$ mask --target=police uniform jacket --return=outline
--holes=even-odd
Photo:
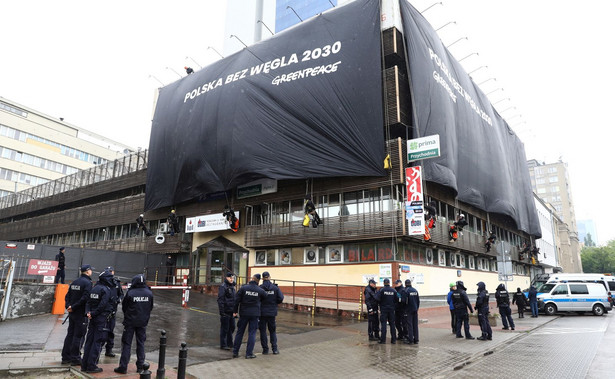
[[[396,290],[397,294],[397,299],[395,305],[395,311],[397,312],[401,312],[406,302],[405,296],[406,296],[405,288],[401,285],[393,288]]]
[[[376,294],[376,298],[379,304],[380,308],[382,312],[393,311],[395,310],[395,305],[398,300],[397,293],[394,288],[390,287],[390,285],[385,284],[384,287],[379,290]]]
[[[378,308],[378,302],[376,298],[376,294],[377,290],[368,285],[364,290],[364,299],[366,305],[368,309],[368,311],[371,310],[376,311]]]
[[[250,281],[249,283],[243,286],[238,290],[235,298],[234,311],[233,313],[239,313],[240,316],[245,317],[255,316],[256,317],[260,316],[261,312],[261,301],[266,297],[266,293],[263,289],[259,287],[256,281]]]
[[[452,294],[452,300],[455,311],[464,311],[468,309],[471,314],[473,311],[473,309],[470,302],[468,297],[466,291],[458,287]]]
[[[60,252],[55,256],[55,260],[58,261],[58,269],[60,270],[64,270],[65,268],[65,254]]]
[[[485,287],[485,285],[483,282],[479,282],[478,287],[478,291],[475,309],[481,314],[485,314],[489,313],[489,294]]]
[[[124,314],[124,318],[123,325],[131,327],[145,327],[147,326],[154,303],[154,299],[152,291],[146,285],[143,275],[140,274],[133,277],[130,288],[127,292],[122,301],[122,310]]]
[[[219,312],[220,315],[232,315],[234,307],[235,297],[236,292],[235,285],[230,283],[225,279],[224,283],[219,287],[217,302],[218,302]]]
[[[85,315],[85,309],[92,287],[92,282],[90,277],[85,274],[81,274],[81,276],[70,284],[69,289],[65,297],[65,304],[66,308],[71,307],[74,314]]]
[[[262,300],[261,307],[261,316],[265,316],[269,317],[273,316],[277,316],[278,310],[278,304],[282,303],[284,296],[278,286],[277,286],[268,280],[264,280],[262,285],[260,286],[266,293],[266,297]]]
[[[121,281],[117,278],[113,278],[113,282],[114,288],[112,288],[113,297],[112,295],[113,300],[112,303],[114,307],[114,313],[115,311],[116,313],[118,305],[123,302],[122,301],[124,297],[124,293],[121,285]]]
[[[508,291],[506,290],[504,285],[500,284],[497,288],[495,294],[496,301],[498,307],[502,307],[509,306],[510,304],[510,299]]]
[[[410,312],[417,312],[419,308],[420,304],[419,294],[417,290],[415,288],[411,286],[407,286],[405,289],[407,301],[406,299],[406,310]]]
[[[111,273],[104,271],[99,277],[99,281],[92,289],[90,293],[90,298],[87,300],[85,313],[90,313],[92,319],[100,320],[104,320],[108,315],[114,311],[114,306],[112,303],[112,290],[113,286]]]

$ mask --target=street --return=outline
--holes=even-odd
[[[313,318],[307,313],[281,309],[277,320],[280,355],[262,355],[258,335],[255,349],[256,359],[245,360],[245,336],[239,359],[231,359],[231,352],[219,349],[218,334],[219,329],[216,296],[194,293],[190,297],[189,308],[181,308],[181,291],[155,291],[155,309],[149,324],[146,345],[146,359],[154,364],[158,361],[159,329],[167,330],[166,368],[177,367],[179,344],[186,341],[188,347],[187,374],[197,378],[210,377],[228,378],[294,377],[298,378],[331,377],[350,378],[402,377],[423,378],[496,378],[519,377],[546,378],[597,378],[612,377],[611,355],[615,348],[615,317],[612,312],[605,316],[579,315],[575,313],[519,319],[515,313],[516,331],[502,331],[500,323],[493,327],[493,341],[456,339],[451,332],[448,309],[441,307],[421,308],[420,341],[419,345],[381,344],[367,340],[367,322],[318,314]],[[0,322],[0,377],[8,373],[8,369],[38,369],[36,376],[46,376],[40,369],[60,366],[60,351],[67,327],[60,324],[65,316],[41,315]],[[103,357],[99,364],[105,371],[94,376],[98,378],[118,377],[112,372],[119,358]],[[122,314],[120,310],[115,331],[115,351],[119,353]],[[476,337],[480,335],[478,326],[472,324],[471,333]],[[53,378],[62,377],[55,372]],[[129,371],[135,370],[132,362]]]

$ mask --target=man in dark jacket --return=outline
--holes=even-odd
[[[99,276],[98,282],[92,289],[90,293],[90,297],[87,302],[85,311],[87,316],[90,321],[82,359],[81,370],[90,373],[96,373],[104,371],[97,366],[102,346],[107,338],[107,323],[114,306],[111,301],[112,294],[111,293],[114,284],[112,279],[113,275],[107,271],[103,271]]]
[[[179,233],[179,219],[176,213],[176,209],[173,209],[169,215],[167,219],[168,220],[170,235],[174,236],[175,233]]]
[[[511,315],[510,303],[510,299],[508,291],[506,289],[504,284],[500,284],[496,289],[495,295],[496,301],[502,321],[503,325],[503,330],[508,330],[510,325],[510,330],[515,330],[515,325]]]
[[[105,356],[111,357],[115,357],[117,355],[113,351],[115,334],[114,333],[116,322],[116,316],[118,305],[122,302],[124,295],[122,288],[121,282],[118,278],[114,276],[112,280],[113,280],[113,285],[111,293],[111,297],[110,301],[113,306],[113,311],[110,316],[107,327],[108,331],[108,338],[105,345]],[[115,275],[113,267],[110,266],[105,269],[113,275]]]
[[[456,323],[456,338],[463,338],[461,331],[461,327],[463,322],[465,337],[467,339],[475,339],[470,333],[469,318],[468,312],[473,313],[472,307],[466,292],[466,288],[462,280],[456,283],[456,288],[452,295],[452,300],[455,311]]]
[[[144,215],[142,214],[140,214],[138,218],[136,220],[138,226],[138,230],[142,230],[146,235],[147,236],[151,236],[152,234],[145,224],[144,219]]]
[[[226,274],[224,283],[219,288],[217,301],[219,310],[220,320],[220,349],[226,350],[230,350],[233,344],[233,334],[235,330],[235,321],[233,315],[235,296],[236,291],[235,287],[233,274],[230,272]]]
[[[477,291],[477,298],[475,307],[478,313],[478,319],[479,325],[481,329],[482,335],[477,340],[492,340],[492,331],[489,322],[488,318],[489,312],[489,294],[486,288],[485,283],[481,281],[482,282],[477,283],[478,288]]]
[[[402,340],[407,339],[408,332],[406,328],[406,319],[404,311],[405,300],[406,292],[401,280],[396,280],[394,289],[396,290],[397,294],[397,300],[395,304],[395,325],[397,332],[397,340]]]
[[[456,325],[455,308],[453,304],[453,301],[452,296],[454,292],[456,289],[456,284],[452,281],[449,286],[450,290],[448,294],[447,295],[447,302],[449,306],[449,309],[451,317],[451,323],[452,333],[456,335]]]
[[[233,358],[237,358],[242,342],[246,327],[248,325],[248,338],[246,350],[246,359],[257,358],[253,353],[255,342],[256,333],[258,326],[258,321],[261,311],[261,303],[266,296],[266,292],[258,286],[261,276],[260,274],[256,273],[252,277],[250,282],[239,289],[236,294],[234,308],[234,317],[239,314],[239,321],[233,347]]]
[[[142,373],[145,360],[145,352],[146,330],[154,304],[154,300],[152,292],[147,286],[143,275],[139,274],[132,278],[131,286],[128,290],[122,302],[122,309],[124,316],[124,330],[122,334],[122,350],[119,365],[114,371],[123,374],[127,373],[127,368],[130,358],[133,335],[136,336],[136,353],[137,357],[136,364],[138,373]]]
[[[538,317],[538,313],[537,294],[537,289],[532,285],[529,290],[528,295],[529,302],[532,314],[531,318],[532,317]]]
[[[375,280],[371,279],[370,278],[368,286],[365,287],[364,292],[364,301],[366,305],[368,313],[368,335],[370,341],[375,341],[380,339],[380,332],[378,310],[378,303],[376,299],[376,292],[377,292]]]
[[[381,337],[379,341],[380,344],[385,344],[387,331],[386,327],[388,321],[391,334],[391,343],[396,343],[395,324],[395,305],[398,299],[397,293],[390,285],[390,281],[387,277],[383,282],[385,286],[376,293],[376,299],[380,307]]]
[[[405,319],[406,323],[407,337],[407,344],[418,344],[419,340],[418,325],[418,311],[420,304],[419,292],[412,286],[410,280],[406,278],[405,285],[406,285],[405,292],[405,303],[404,312],[406,315]]]
[[[519,318],[524,318],[524,313],[527,300],[524,294],[518,286],[517,291],[513,296],[513,298],[512,303],[517,305],[518,310]]]
[[[55,256],[55,260],[58,261],[58,267],[55,278],[54,283],[58,283],[65,284],[65,248],[60,246],[59,253]]]
[[[62,351],[62,364],[81,365],[81,357],[80,350],[81,340],[86,333],[88,321],[85,312],[85,307],[92,288],[92,283],[91,279],[92,271],[90,264],[81,266],[81,276],[70,284],[69,289],[65,297],[65,306],[68,312],[69,324]]]
[[[269,330],[272,350],[273,354],[279,354],[277,342],[276,325],[276,318],[278,311],[278,304],[282,303],[284,296],[278,286],[274,284],[270,281],[270,274],[264,271],[262,275],[263,283],[260,287],[266,292],[266,297],[262,300],[261,307],[261,316],[259,322],[260,335],[261,345],[263,349],[263,354],[268,354],[269,350],[268,347],[267,330]]]

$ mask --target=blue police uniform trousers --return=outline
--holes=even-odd
[[[380,337],[379,316],[378,312],[376,309],[372,314],[368,314],[368,333],[369,337],[373,337],[378,338]]]
[[[246,350],[246,356],[253,355],[253,351],[255,343],[256,333],[258,326],[258,316],[240,316],[237,326],[237,331],[234,342],[233,349],[233,354],[238,354],[239,350],[241,346],[246,327],[248,325],[248,338]]]
[[[513,319],[512,319],[510,306],[502,306],[498,308],[502,319],[503,327],[508,328],[510,323],[510,327],[514,328],[515,326]]]
[[[137,359],[136,364],[137,368],[142,368],[145,361],[145,351],[146,331],[146,327],[142,327],[124,326],[124,330],[121,337],[122,345],[122,351],[119,366],[121,368],[126,369],[130,360],[132,340],[133,340],[133,336],[136,336],[136,351]]]
[[[478,320],[479,324],[482,334],[483,337],[492,337],[492,330],[489,323],[488,319],[488,315],[486,312],[485,314],[479,313],[478,316]]]
[[[81,340],[86,333],[88,320],[86,316],[82,314],[76,314],[74,311],[68,314],[69,320],[69,324],[62,351],[62,361],[78,362],[81,361],[80,349],[81,345]]]
[[[409,342],[419,343],[418,324],[418,312],[407,312],[405,319],[406,323],[407,337]]]
[[[107,339],[105,347],[107,353],[111,353],[114,346],[114,340],[115,336],[114,331],[116,323],[116,317],[114,316],[109,320],[107,328],[109,329],[107,333]]]
[[[380,342],[386,342],[387,328],[386,328],[388,320],[391,334],[391,341],[392,343],[396,342],[395,321],[395,313],[393,310],[387,311],[381,310],[380,318],[381,326],[381,333]]]
[[[58,269],[55,276],[54,283],[58,283],[65,284],[65,269]]]
[[[106,317],[98,317],[98,318],[90,320],[90,324],[88,330],[83,355],[82,363],[81,365],[82,371],[90,371],[97,368],[97,366],[101,350],[103,343],[107,340],[106,321]]]
[[[269,331],[271,343],[271,346],[274,351],[277,350],[276,320],[276,316],[261,316],[259,321],[260,337],[261,345],[264,351],[268,351],[268,345],[267,330]]]
[[[220,348],[230,347],[234,346],[233,345],[233,334],[235,330],[235,321],[232,315],[220,315]]]
[[[464,310],[455,310],[456,322],[456,336],[460,337],[462,336],[461,331],[462,322],[463,324],[465,336],[467,338],[471,337],[470,330],[469,321],[469,317],[468,313]]]

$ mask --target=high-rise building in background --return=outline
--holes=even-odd
[[[570,182],[566,163],[561,161],[547,164],[533,159],[527,161],[531,181],[533,189],[537,196],[546,203],[551,204],[557,215],[564,223],[559,226],[560,240],[564,251],[563,255],[568,258],[561,261],[571,260],[569,265],[562,263],[562,266],[566,272],[582,272],[582,267],[580,255],[580,242],[584,242],[579,237],[577,229],[576,216],[573,202]]]
[[[0,197],[51,181],[97,164],[106,163],[134,150],[130,147],[65,122],[61,119],[54,118],[4,98],[0,98]]]
[[[578,233],[579,237],[579,242],[585,246],[589,246],[592,244],[588,242],[593,242],[593,246],[598,245],[598,238],[595,224],[593,220],[577,220]]]

